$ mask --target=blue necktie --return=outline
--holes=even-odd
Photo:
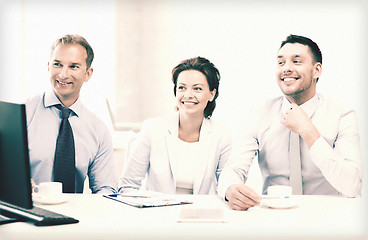
[[[68,119],[71,111],[70,109],[62,107],[61,105],[56,105],[57,108],[61,110],[61,116],[62,120],[59,129],[59,133],[56,144],[54,163],[54,181],[63,183],[63,193],[75,193],[75,152],[74,139],[72,129]]]

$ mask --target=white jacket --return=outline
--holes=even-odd
[[[119,189],[120,193],[130,189],[139,189],[147,172],[146,186],[146,190],[160,192],[170,194],[175,194],[176,188],[175,173],[181,169],[172,169],[172,160],[176,153],[176,144],[178,136],[178,132],[179,112],[147,120],[143,123],[141,131],[131,148],[123,173],[120,179]],[[211,119],[204,119],[201,128],[198,146],[200,150],[196,161],[200,162],[194,176],[193,194],[216,194],[218,178],[230,154],[231,148],[231,135],[228,129]]]

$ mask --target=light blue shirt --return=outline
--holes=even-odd
[[[75,179],[76,193],[82,193],[86,176],[88,175],[89,179],[89,185],[92,193],[114,193],[117,186],[117,179],[115,176],[112,141],[109,131],[103,122],[94,114],[85,108],[79,98],[70,108],[72,111],[69,119],[73,132],[75,144],[76,177]],[[57,137],[61,120],[60,115],[60,110],[54,106],[61,103],[60,101],[52,91],[27,99],[26,106],[27,124],[31,173],[32,178],[36,184],[44,182],[54,181],[53,169],[54,157]]]

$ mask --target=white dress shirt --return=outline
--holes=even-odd
[[[362,183],[362,160],[357,115],[355,111],[341,103],[316,93],[313,98],[300,106],[311,119],[321,136],[309,149],[302,139],[300,143],[303,186],[303,194],[342,195],[353,197],[360,195]],[[250,115],[252,123],[241,131],[239,138],[234,142],[233,151],[230,157],[229,164],[223,171],[219,180],[219,194],[224,197],[229,186],[233,184],[243,183],[246,181],[249,168],[253,159],[257,156],[264,183],[263,188],[263,194],[267,194],[267,187],[273,185],[289,185],[289,168],[288,147],[290,130],[280,122],[283,113],[290,108],[290,104],[285,97],[278,97],[268,101],[256,110],[254,115]]]
[[[84,181],[88,174],[89,179],[89,183],[92,193],[111,193],[116,192],[117,180],[115,176],[112,141],[108,128],[103,123],[97,116],[85,108],[78,99],[70,108],[72,111],[69,119],[73,132],[75,147],[76,174],[75,181],[76,193],[83,193]],[[60,101],[52,91],[27,99],[26,105],[27,125],[29,145],[29,151],[32,179],[37,183],[54,181],[53,171],[53,167],[56,143],[61,120],[60,115],[60,110],[54,106],[61,103]]]

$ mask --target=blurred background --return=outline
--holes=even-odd
[[[194,1],[146,0],[68,0],[62,1],[42,0],[0,0],[0,100],[24,102],[27,98],[51,89],[47,69],[50,48],[53,41],[64,34],[76,33],[85,37],[93,47],[95,54],[93,77],[82,87],[82,101],[91,110],[97,113],[112,131],[119,175],[122,167],[127,140],[139,130],[140,123],[147,118],[173,111],[174,104],[173,85],[171,81],[171,70],[182,60],[197,56],[206,57],[218,67],[221,77],[217,106],[213,117],[235,131],[250,108],[267,99],[281,94],[275,79],[276,56],[280,43],[290,34],[304,35],[315,41],[321,49],[323,56],[323,73],[317,85],[318,92],[344,101],[357,110],[361,131],[361,142],[364,160],[367,161],[367,101],[364,96],[367,86],[367,50],[368,37],[367,33],[368,3],[363,0],[342,1],[336,0],[317,1],[263,0]],[[260,178],[254,163],[249,184],[260,191]],[[366,191],[368,181],[364,180],[364,195]],[[123,130],[116,128],[119,124],[124,126]]]

